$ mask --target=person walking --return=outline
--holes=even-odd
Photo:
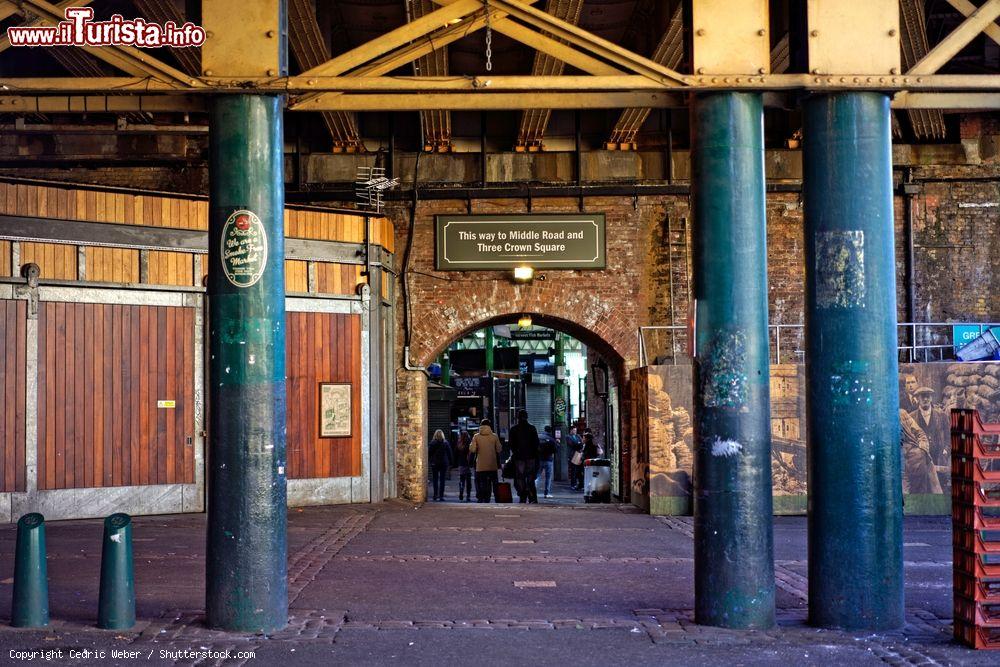
[[[444,501],[445,482],[447,473],[451,466],[451,445],[446,441],[443,430],[436,430],[428,447],[428,458],[432,474],[433,490],[433,500],[438,501]]]
[[[476,477],[477,499],[479,503],[490,503],[491,494],[495,499],[498,480],[499,458],[501,447],[500,440],[492,430],[491,423],[488,419],[483,419],[480,425],[479,433],[474,436],[469,448],[471,454],[476,457]]]
[[[582,458],[583,442],[578,434],[576,426],[572,426],[567,437],[568,474],[570,487],[576,490],[581,490],[583,485],[583,477]]]
[[[542,480],[543,484],[542,489],[544,498],[553,498],[551,493],[554,468],[554,460],[557,450],[557,443],[552,433],[552,426],[546,425],[543,433],[539,437],[540,444],[539,449],[539,468],[538,475],[536,479],[536,489],[538,480]]]
[[[528,415],[527,410],[518,410],[518,423],[510,429],[509,442],[511,450],[511,456],[515,464],[515,486],[521,503],[537,503],[537,492],[535,486],[540,444],[536,428],[528,422]]]
[[[459,500],[471,501],[472,491],[472,456],[470,449],[471,437],[467,430],[462,430],[458,438],[456,445],[456,457],[459,474]]]

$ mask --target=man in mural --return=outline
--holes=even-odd
[[[918,408],[910,413],[920,427],[928,436],[931,456],[936,465],[947,465],[949,461],[950,427],[950,418],[941,408],[933,405],[935,391],[928,387],[920,387],[916,392],[918,403]]]
[[[928,438],[929,453],[942,489],[950,488],[950,418],[941,408],[932,404],[935,392],[932,388],[924,386],[917,389],[914,393],[917,399],[918,405],[917,409],[910,412],[910,415]]]
[[[941,494],[942,490],[930,452],[930,446],[928,438],[915,419],[905,409],[899,409],[901,429],[901,442],[904,466],[903,487],[904,493],[915,494]]]
[[[919,387],[919,385],[915,375],[909,373],[903,376],[904,383],[904,387],[901,393],[900,406],[908,412],[915,410],[918,406],[918,402],[915,393]]]

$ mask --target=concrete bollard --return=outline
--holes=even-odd
[[[99,600],[98,628],[122,630],[131,628],[135,623],[135,601],[131,517],[123,513],[115,513],[104,520],[104,530]]]
[[[17,525],[11,625],[15,627],[43,627],[49,624],[48,589],[44,516],[38,513],[30,513],[21,517]]]

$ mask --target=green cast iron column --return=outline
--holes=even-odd
[[[565,450],[562,445],[568,433],[567,424],[568,398],[568,390],[565,379],[557,379],[554,388],[553,426],[554,436],[557,431],[561,435],[554,460],[554,471],[553,478],[557,481],[563,481],[565,474]],[[568,337],[564,334],[556,332],[555,345],[555,367],[565,369],[565,348]]]
[[[902,515],[894,238],[889,97],[879,92],[855,92],[813,96],[804,103],[804,192],[806,268],[806,312],[809,526],[809,615],[817,626],[877,630],[901,627],[903,620]]]
[[[450,386],[451,382],[451,365],[449,351],[448,349],[442,356],[441,369],[441,382],[443,385]]]
[[[214,96],[210,105],[209,340],[210,448],[206,609],[209,626],[234,631],[273,631],[287,624],[285,431],[286,421],[282,136],[282,105],[279,96],[249,95]]]
[[[485,358],[485,365],[487,374],[490,375],[494,370],[494,355],[495,339],[493,327],[490,326],[485,329],[485,340],[484,344]]]
[[[694,258],[694,295],[697,300],[696,355],[694,366],[694,494],[696,623],[743,629],[772,627],[775,613],[773,560],[766,229],[762,95],[754,93],[720,93],[696,96],[692,103],[692,191]]]

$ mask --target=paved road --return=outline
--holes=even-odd
[[[998,654],[974,653],[950,642],[951,585],[949,521],[945,518],[906,518],[907,627],[893,634],[851,634],[813,629],[805,625],[805,518],[787,517],[775,519],[778,625],[773,631],[741,633],[693,625],[693,553],[690,518],[652,518],[627,506],[570,504],[572,497],[565,493],[557,502],[532,506],[443,502],[417,506],[400,502],[291,510],[289,518],[290,625],[272,637],[221,634],[203,628],[204,515],[135,518],[134,522],[138,624],[131,632],[107,632],[94,629],[102,529],[99,521],[53,522],[48,527],[52,627],[44,631],[16,630],[7,626],[15,527],[0,526],[0,664],[16,664],[9,651],[62,650],[64,664],[332,665],[337,664],[464,665],[695,665],[998,664]],[[68,660],[70,650],[106,651],[103,658]],[[114,657],[110,651],[134,651],[138,657]]]

